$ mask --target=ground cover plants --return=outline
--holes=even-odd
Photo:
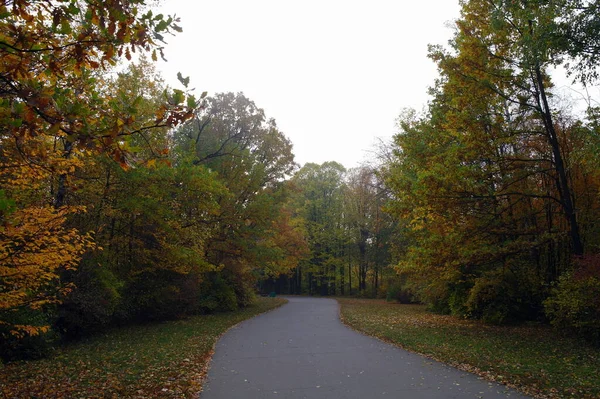
[[[509,326],[493,326],[484,324],[479,321],[466,320],[451,316],[429,313],[424,306],[390,303],[380,300],[350,299],[338,299],[341,305],[341,317],[346,324],[357,330],[395,344],[401,347],[453,365],[491,380],[513,386],[530,395],[541,398],[600,398],[600,360],[598,348],[573,337],[564,336],[546,326],[533,325]]]
[[[35,361],[20,361],[0,366],[0,397],[9,398],[196,398],[201,389],[202,379],[205,374],[215,342],[230,327],[244,320],[282,305],[287,301],[280,298],[259,298],[253,306],[233,312],[197,316],[182,320],[115,329],[104,334],[89,338],[83,341],[57,349],[52,357]]]

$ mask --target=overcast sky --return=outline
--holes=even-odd
[[[377,138],[389,139],[396,131],[395,120],[404,107],[420,109],[427,103],[427,87],[433,84],[436,74],[435,66],[427,57],[427,44],[446,44],[453,34],[447,24],[459,16],[458,0],[355,0],[304,0],[300,1],[282,0],[164,0],[162,8],[166,13],[180,16],[183,33],[169,39],[165,52],[168,63],[161,63],[160,68],[167,82],[176,82],[177,71],[191,78],[190,86],[201,92],[242,92],[264,110],[268,117],[275,118],[280,128],[293,143],[297,163],[337,161],[348,167],[356,166],[369,157]]]

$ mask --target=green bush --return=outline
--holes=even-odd
[[[539,319],[542,312],[540,285],[526,273],[517,273],[510,271],[502,271],[477,278],[469,291],[465,306],[467,316],[473,318],[480,319],[487,323],[499,325],[522,321]]]
[[[71,279],[75,286],[74,290],[67,296],[59,308],[59,317],[57,323],[57,329],[68,338],[75,338],[102,329],[112,321],[116,309],[121,299],[119,291],[124,284],[105,266],[99,266],[97,262],[89,261],[83,263],[76,271],[72,272]]]
[[[256,288],[257,276],[252,272],[252,268],[243,260],[238,260],[230,259],[225,264],[225,266],[220,273],[221,276],[234,291],[237,303],[237,307],[244,308],[256,302]]]
[[[52,330],[35,335],[16,336],[10,332],[8,326],[0,324],[0,358],[4,361],[11,361],[25,359],[38,359],[48,356],[52,351],[59,338],[58,334]],[[47,309],[34,310],[29,308],[23,308],[17,310],[8,312],[4,315],[4,319],[14,325],[29,325],[38,327],[45,326],[52,324],[53,312]]]
[[[593,342],[600,343],[600,256],[589,256],[579,260],[574,271],[562,275],[553,289],[549,297],[544,303],[546,313],[552,325],[558,328],[575,332],[589,339]]]
[[[504,324],[510,319],[511,313],[511,296],[506,290],[506,286],[501,280],[497,280],[486,278],[479,278],[476,282],[470,292],[465,306],[467,315],[474,318],[481,319],[487,323],[496,324]]]
[[[464,317],[468,315],[469,310],[466,304],[469,298],[470,293],[473,285],[471,282],[463,281],[458,283],[450,284],[449,290],[448,303],[449,313],[456,316]]]
[[[200,297],[199,304],[202,310],[206,312],[225,311],[232,311],[238,309],[238,302],[235,290],[227,280],[223,278],[221,274],[216,272],[207,275],[200,288]]]
[[[118,321],[123,323],[171,320],[200,312],[201,276],[196,272],[184,274],[171,270],[155,269],[135,275],[120,292],[122,298],[116,313]]]
[[[409,287],[408,288],[405,282],[405,278],[399,277],[390,279],[384,283],[385,295],[386,301],[390,302],[394,301],[405,304],[415,303],[415,298],[413,293]]]

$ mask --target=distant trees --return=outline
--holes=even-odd
[[[309,254],[294,271],[292,278],[292,292],[322,295],[347,295],[358,294],[368,296],[377,296],[383,270],[390,265],[389,241],[392,228],[392,220],[383,211],[383,207],[387,200],[387,192],[373,168],[365,166],[348,170],[336,162],[326,162],[320,165],[308,163],[293,176],[291,183],[295,189],[291,202],[291,206],[295,213],[304,223],[305,234],[310,250]]]
[[[208,261],[219,268],[210,278],[223,279],[233,288],[240,305],[246,305],[252,297],[256,280],[262,276],[277,276],[290,270],[303,256],[306,245],[301,230],[286,208],[288,193],[284,181],[295,168],[291,143],[278,129],[274,120],[266,118],[263,110],[241,94],[226,93],[216,95],[208,100],[207,107],[193,120],[174,133],[176,163],[202,166],[212,171],[227,188],[227,192],[217,199],[219,207],[215,215],[215,229],[211,238],[207,241],[206,256]]]
[[[343,220],[343,177],[346,169],[340,164],[335,162],[327,162],[320,165],[310,163],[306,164],[294,175],[292,182],[297,189],[296,195],[292,200],[292,206],[299,218],[303,221],[306,236],[310,250],[310,255],[300,263],[295,271],[293,292],[326,295],[335,293],[344,286],[343,278],[345,238]]]

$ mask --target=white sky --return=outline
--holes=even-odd
[[[183,33],[169,38],[165,53],[168,63],[160,63],[160,68],[167,82],[175,84],[177,71],[191,78],[190,87],[195,87],[197,92],[242,92],[270,117],[275,118],[279,127],[294,144],[297,163],[337,161],[348,167],[356,166],[369,157],[377,138],[387,139],[396,132],[395,121],[403,108],[410,107],[420,110],[427,102],[427,87],[432,85],[436,76],[435,65],[426,57],[428,44],[446,44],[453,34],[447,23],[459,16],[458,0],[304,0],[300,1],[280,0],[163,0],[163,13],[180,16]]]

